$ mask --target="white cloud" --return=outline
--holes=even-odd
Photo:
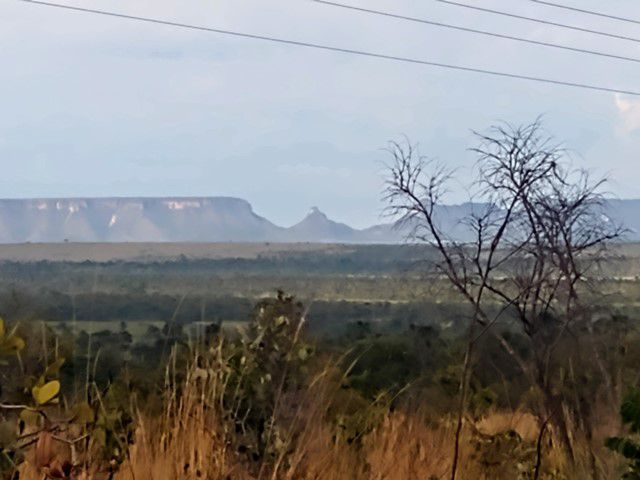
[[[640,129],[640,100],[635,99],[631,99],[620,94],[616,94],[615,99],[616,105],[622,124],[621,131],[626,134]]]

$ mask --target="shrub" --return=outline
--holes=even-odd
[[[624,424],[628,426],[631,435],[626,437],[612,437],[607,439],[605,444],[610,449],[617,452],[626,458],[628,462],[627,471],[623,476],[624,479],[635,480],[640,480],[640,440],[639,436],[640,432],[640,388],[633,388],[626,395],[620,409],[620,415]]]

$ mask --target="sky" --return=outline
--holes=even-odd
[[[458,174],[447,199],[451,204],[467,200],[466,186],[473,176],[473,130],[484,131],[496,122],[527,123],[543,114],[546,129],[571,151],[574,164],[611,179],[608,190],[619,198],[640,198],[640,97],[582,90],[276,44],[64,10],[12,0],[2,0],[0,6],[0,198],[98,196],[236,196],[250,201],[256,212],[283,226],[295,224],[315,205],[336,220],[361,228],[381,221],[383,205],[380,201],[388,157],[384,150],[387,142],[407,136],[424,154],[457,169]],[[340,9],[306,0],[61,0],[62,3],[203,26],[473,67],[630,90],[640,90],[640,64],[517,43]],[[350,4],[506,34],[640,58],[640,44],[505,18],[428,0],[343,0]],[[463,0],[471,4],[640,38],[638,26],[549,7],[527,0]],[[639,1],[557,0],[565,4],[640,19]]]

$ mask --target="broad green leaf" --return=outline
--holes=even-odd
[[[60,382],[56,380],[53,380],[41,386],[37,386],[33,387],[32,391],[32,395],[34,399],[39,405],[43,405],[52,401],[58,394],[60,390]]]

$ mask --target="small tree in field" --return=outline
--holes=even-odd
[[[480,337],[487,333],[493,334],[536,390],[538,415],[541,420],[540,440],[548,423],[552,423],[559,435],[567,457],[572,462],[574,455],[565,412],[564,398],[553,389],[553,359],[560,341],[571,332],[574,325],[589,319],[579,299],[587,273],[599,259],[607,242],[621,236],[622,230],[605,215],[601,190],[604,181],[592,181],[585,171],[572,169],[563,150],[544,134],[540,121],[524,126],[496,126],[486,134],[475,133],[479,143],[472,151],[477,154],[476,209],[463,221],[473,235],[470,241],[459,241],[442,228],[442,199],[452,172],[423,157],[409,144],[391,143],[389,151],[393,159],[385,196],[391,213],[410,230],[410,240],[432,245],[439,253],[440,259],[436,264],[438,275],[447,279],[471,307],[463,366],[459,387],[459,401],[451,478],[455,480],[458,466],[459,444],[473,363],[474,349]],[[528,341],[530,354],[525,359],[495,325],[498,318],[511,318]],[[540,454],[533,477],[539,477]],[[500,306],[496,315],[490,307]]]

